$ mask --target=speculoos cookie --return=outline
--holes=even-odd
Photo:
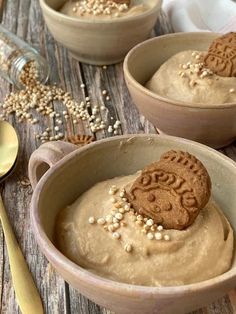
[[[161,156],[160,160],[151,164],[144,169],[139,177],[135,181],[131,187],[130,191],[126,191],[126,196],[136,212],[154,220],[155,224],[160,224],[167,229],[176,229],[181,230],[186,228],[192,224],[200,211],[207,203],[210,197],[211,191],[211,181],[208,172],[202,163],[194,156],[186,152],[172,150],[165,153]]]
[[[207,53],[204,58],[205,66],[211,70],[216,74],[223,77],[236,77],[236,32],[232,32],[215,39],[212,43],[209,48]]]

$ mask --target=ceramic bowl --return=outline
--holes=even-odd
[[[144,87],[145,84],[165,61],[178,52],[185,50],[206,50],[211,42],[219,35],[213,33],[203,32],[201,33],[181,33],[165,35],[148,40],[138,45],[131,50],[125,58],[124,67],[125,79],[132,98],[140,112],[150,121],[154,124],[160,133],[182,137],[200,142],[215,148],[226,146],[235,140],[236,136],[236,103],[206,105],[202,104],[190,104],[169,99],[154,93]]]
[[[32,154],[29,164],[29,174],[34,190],[31,206],[31,217],[32,229],[41,250],[59,274],[69,283],[81,293],[96,303],[120,314],[174,314],[184,313],[203,306],[220,297],[236,285],[236,267],[234,259],[231,269],[226,273],[206,281],[188,285],[172,287],[149,287],[130,285],[109,280],[98,276],[86,270],[72,262],[57,249],[54,243],[54,230],[56,217],[60,210],[72,203],[85,191],[98,182],[116,176],[132,174],[152,162],[159,159],[160,155],[164,152],[171,149],[179,149],[187,151],[197,156],[204,164],[208,170],[213,184],[213,196],[228,218],[236,231],[236,164],[228,158],[208,147],[188,140],[168,136],[148,135],[128,135],[108,139],[93,143],[80,149],[71,144],[61,142],[44,144]]]
[[[70,17],[60,13],[58,11],[66,1],[64,0],[40,0],[40,3],[47,26],[55,39],[68,49],[73,56],[80,61],[91,64],[100,65],[117,63],[123,60],[127,52],[135,45],[147,39],[150,35],[151,31],[155,24],[159,14],[162,0],[153,0],[155,4],[150,10],[136,16],[109,20],[95,20]]]

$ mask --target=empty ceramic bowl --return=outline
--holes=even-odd
[[[235,209],[236,199],[235,189],[236,185],[236,166],[233,161],[212,149],[200,144],[184,139],[166,136],[150,135],[128,135],[102,140],[79,149],[74,145],[62,142],[52,143],[46,143],[32,154],[29,165],[29,174],[34,190],[31,205],[31,219],[32,229],[40,248],[49,261],[61,276],[81,293],[98,304],[114,311],[118,314],[150,314],[154,313],[163,314],[176,314],[185,313],[205,305],[222,296],[229,290],[235,286],[236,276],[235,256],[230,270],[223,274],[209,280],[188,285],[167,287],[157,287],[137,286],[113,281],[99,276],[75,264],[60,252],[55,245],[54,236],[54,230],[57,216],[60,210],[71,204],[84,192],[96,183],[106,179],[134,173],[148,164],[159,159],[162,153],[172,149],[183,150],[192,153],[204,163],[211,177],[213,197],[231,223],[232,227],[236,230],[236,213]]]
[[[186,50],[196,50],[203,51],[208,49],[210,43],[219,35],[213,33],[203,32],[201,33],[183,33],[171,34],[154,38],[146,41],[138,45],[131,50],[125,58],[124,67],[125,79],[132,98],[138,109],[148,120],[154,124],[160,133],[178,136],[197,141],[216,148],[228,145],[236,139],[236,103],[216,104],[211,105],[199,104],[191,104],[166,98],[151,91],[144,87],[146,83],[163,63],[176,53]]]
[[[154,4],[151,9],[135,16],[118,18],[109,20],[96,20],[81,18],[70,17],[61,13],[58,11],[66,1],[64,0],[40,0],[40,3],[47,26],[55,39],[68,49],[73,56],[80,61],[87,63],[98,65],[111,64],[119,62],[123,60],[126,54],[132,47],[146,39],[150,36],[151,31],[155,24],[160,11],[162,0],[153,0]]]

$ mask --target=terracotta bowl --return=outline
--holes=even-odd
[[[151,31],[155,24],[160,11],[162,0],[153,0],[155,4],[153,8],[139,15],[131,17],[103,21],[99,20],[93,21],[90,19],[86,19],[69,17],[57,11],[65,4],[65,0],[40,0],[40,3],[47,26],[55,39],[68,49],[73,56],[80,61],[91,64],[100,65],[117,63],[123,60],[127,52],[138,43],[147,39],[150,35]]]
[[[209,171],[213,184],[213,196],[228,218],[236,231],[236,166],[233,161],[212,149],[200,144],[183,139],[168,136],[148,135],[128,135],[99,141],[79,149],[74,145],[61,142],[44,144],[32,154],[29,164],[29,174],[34,190],[31,206],[31,217],[32,229],[40,248],[52,265],[61,276],[82,294],[98,304],[121,314],[150,314],[154,313],[163,314],[184,313],[203,306],[222,296],[229,290],[235,286],[236,278],[236,265],[234,259],[232,267],[228,272],[209,280],[195,284],[172,287],[149,287],[130,285],[109,280],[98,276],[82,268],[71,261],[58,250],[54,243],[54,230],[56,217],[60,210],[71,203],[85,191],[99,181],[117,176],[132,174],[146,165],[158,159],[163,152],[172,149],[179,149],[187,151],[195,155],[202,161]]]
[[[235,140],[236,136],[236,103],[206,105],[202,104],[190,104],[169,99],[154,93],[144,87],[145,84],[163,63],[173,55],[184,50],[207,50],[209,45],[218,35],[214,33],[203,32],[201,33],[183,33],[171,34],[154,38],[146,41],[138,45],[131,50],[125,58],[124,67],[125,79],[132,98],[138,109],[148,120],[152,122],[161,133],[182,137],[200,142],[215,148],[226,146]]]

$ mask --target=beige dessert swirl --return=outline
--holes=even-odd
[[[60,11],[61,12],[66,15],[79,18],[100,19],[105,19],[103,20],[114,18],[119,18],[129,16],[137,15],[142,13],[152,8],[155,4],[155,0],[142,1],[138,0],[95,0],[97,1],[91,0],[85,0],[81,1],[81,0],[76,1],[68,0],[63,6]]]
[[[196,51],[188,50],[180,52],[174,55],[164,63],[160,67],[154,74],[146,84],[147,88],[157,94],[166,98],[177,101],[185,102],[186,105],[191,106],[195,104],[202,105],[221,105],[227,103],[236,103],[236,48],[236,33],[230,33],[214,40],[207,51]]]
[[[138,285],[155,286],[166,286],[188,284],[212,278],[227,271],[231,265],[234,241],[233,236],[233,230],[221,211],[211,199],[207,204],[209,198],[211,185],[209,176],[203,164],[193,156],[185,152],[171,151],[164,154],[159,161],[146,167],[143,171],[132,175],[110,179],[96,184],[78,198],[75,203],[61,211],[58,217],[55,231],[58,247],[69,259],[88,270],[100,276],[121,282]],[[152,186],[152,191],[144,191],[136,196],[145,209],[142,215],[132,205],[133,200],[129,198],[130,193],[140,190],[132,190],[140,180],[144,182],[147,169],[151,177],[157,174],[159,185]],[[154,217],[150,216],[150,198],[150,192],[154,193],[155,199],[151,199],[152,204],[157,204],[162,209],[156,211]],[[185,216],[187,211],[190,219],[181,224],[176,224],[181,215]],[[158,172],[163,166],[168,167],[168,174]],[[162,216],[161,224],[155,217]],[[176,211],[175,207],[180,205],[184,207]],[[167,229],[167,225],[171,223],[173,229]],[[168,202],[171,198],[171,210]],[[185,200],[181,199],[182,195],[186,196]],[[149,176],[147,182],[151,182]],[[180,178],[184,176],[184,182]],[[196,207],[196,211],[191,210]]]

